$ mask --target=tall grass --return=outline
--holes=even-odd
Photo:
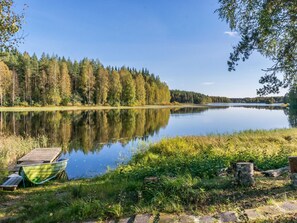
[[[47,145],[47,140],[45,137],[41,136],[37,138],[32,138],[28,137],[24,138],[19,136],[10,136],[0,135],[0,180],[4,180],[2,179],[5,178],[8,171],[9,165],[12,165],[17,159],[18,158],[24,155],[30,151],[31,150],[37,147],[43,147]]]

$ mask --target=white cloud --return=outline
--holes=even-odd
[[[238,35],[238,34],[235,30],[234,32],[232,31],[226,31],[223,33],[231,37],[237,37]]]
[[[212,82],[203,82],[202,85],[214,85],[216,83]]]

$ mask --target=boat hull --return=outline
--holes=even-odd
[[[61,160],[63,161],[59,161],[52,163],[47,163],[37,164],[27,165],[21,166],[20,171],[20,175],[24,177],[27,180],[34,184],[42,184],[56,177],[60,173],[65,170],[68,160]]]

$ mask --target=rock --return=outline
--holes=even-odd
[[[245,210],[245,215],[247,216],[248,220],[253,220],[263,218],[264,216],[258,213],[256,209],[249,209]]]
[[[178,223],[179,221],[179,216],[170,214],[165,214],[161,213],[159,217],[159,221],[157,222],[162,223]]]
[[[229,212],[225,212],[219,215],[219,218],[221,222],[237,222],[239,220],[235,212],[233,211],[227,211]]]
[[[278,206],[286,212],[297,212],[297,204],[293,202],[287,201],[289,202],[286,202],[282,203]]]
[[[140,215],[136,215],[134,221],[134,223],[152,223],[154,219],[152,215],[150,214],[144,214]]]
[[[180,216],[179,217],[179,223],[196,223],[200,222],[198,217],[191,215],[182,215]]]
[[[134,220],[130,217],[128,218],[121,219],[117,222],[120,223],[132,223],[133,221]]]
[[[264,206],[257,209],[257,210],[259,213],[259,214],[270,217],[277,216],[281,214],[282,214],[282,213],[279,208],[275,207],[277,206],[269,205],[271,206]]]
[[[217,219],[212,216],[204,216],[199,218],[199,223],[213,223],[218,222],[218,219]]]
[[[263,176],[272,177],[277,177],[282,175],[286,173],[288,173],[289,169],[288,165],[287,167],[283,167],[278,169],[269,170],[260,172],[263,174],[265,175]]]

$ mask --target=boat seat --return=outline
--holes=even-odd
[[[17,176],[15,173],[14,176],[8,177],[6,181],[1,185],[0,186],[3,190],[7,190],[14,191],[18,186],[23,179],[21,176]]]

